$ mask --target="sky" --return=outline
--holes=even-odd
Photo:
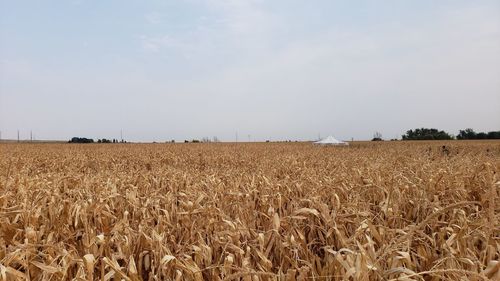
[[[471,127],[478,131],[500,130],[500,1],[424,0],[349,1],[323,0],[312,1],[292,0],[116,0],[16,1],[0,0],[0,129],[2,138],[17,138],[17,129],[25,140],[32,131],[36,139],[68,139],[74,136],[97,138],[119,138],[121,129],[126,140],[133,141],[156,141],[194,139],[217,136],[222,141],[247,140],[310,140],[331,135],[343,140],[372,138],[379,131],[385,139],[397,138],[412,128],[431,127],[457,134],[458,130]]]

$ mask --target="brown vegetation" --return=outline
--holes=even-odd
[[[482,280],[500,278],[500,226],[499,201],[500,141],[453,142],[418,142],[360,143],[345,147],[319,147],[308,144],[121,144],[114,145],[30,144],[0,144],[0,280],[154,280],[391,280]]]

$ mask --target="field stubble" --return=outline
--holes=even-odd
[[[355,143],[349,147],[317,147],[310,144],[99,144],[83,145],[61,144],[0,144],[0,280],[208,280],[391,280],[465,280],[500,279],[500,246],[499,201],[500,141],[464,142],[419,142]]]

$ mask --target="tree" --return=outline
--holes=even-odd
[[[487,132],[482,132],[476,133],[472,128],[468,128],[464,130],[460,130],[458,136],[457,134],[457,139],[461,140],[482,139],[500,139],[500,131],[493,131],[486,133]]]
[[[476,139],[477,137],[477,135],[472,128],[468,128],[464,130],[460,130],[458,136],[457,134],[457,139],[461,140],[468,139]]]
[[[491,139],[500,139],[500,131],[490,131],[492,132],[488,132],[487,136],[489,136],[486,138]]]
[[[488,138],[488,134],[483,132],[480,132],[476,134],[476,139],[486,139]]]
[[[67,142],[72,143],[92,143],[95,141],[92,139],[80,137],[73,137],[72,139]]]
[[[379,132],[375,132],[373,137],[372,141],[380,141],[384,140],[382,138],[382,134]]]
[[[453,136],[443,131],[438,130],[433,128],[421,128],[413,130],[408,130],[405,135],[402,136],[403,140],[449,140],[453,139]]]

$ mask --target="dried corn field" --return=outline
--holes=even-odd
[[[356,143],[348,147],[318,147],[303,143],[233,144],[0,144],[0,280],[359,280],[500,280],[500,199],[500,141],[464,142],[412,142]]]

